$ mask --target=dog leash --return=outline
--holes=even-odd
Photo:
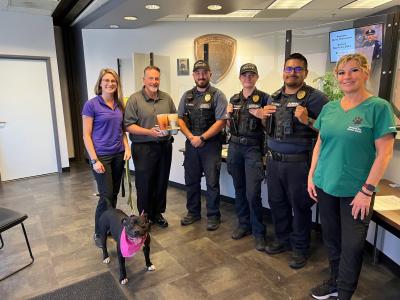
[[[128,184],[128,196],[127,203],[130,207],[132,211],[132,214],[134,214],[134,205],[132,197],[132,189],[131,176],[129,166],[129,160],[126,160],[125,163],[125,167],[124,178],[122,181],[122,195],[124,198],[126,193],[125,190],[125,186],[124,182],[126,178],[126,180]]]

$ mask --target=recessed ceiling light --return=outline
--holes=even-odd
[[[133,21],[139,19],[137,17],[133,16],[125,16],[124,19],[129,21]]]
[[[313,0],[277,0],[271,4],[267,9],[297,9],[301,8]]]
[[[160,6],[156,4],[148,4],[150,5],[145,5],[145,8],[151,10],[156,10],[160,9]]]
[[[213,10],[214,11],[222,9],[222,6],[221,5],[213,4],[215,5],[210,5],[207,7],[209,10]]]
[[[390,2],[392,0],[358,0],[353,2],[352,2],[349,4],[342,7],[342,9],[354,9],[358,8],[359,9],[363,9],[374,8],[383,4]]]
[[[113,24],[108,26],[113,29],[118,29],[119,27],[119,25],[118,25]]]

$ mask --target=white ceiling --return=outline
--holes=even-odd
[[[31,14],[46,15],[51,15],[54,10],[57,6],[60,0],[0,0],[0,10],[4,10],[18,12]]]
[[[374,9],[339,9],[354,0],[314,0],[299,10],[271,10],[265,9],[275,0],[94,0],[84,13],[79,17],[79,21],[87,28],[108,28],[112,24],[118,25],[122,28],[137,28],[145,26],[157,21],[180,21],[184,22],[219,21],[248,21],[304,21],[308,20],[326,22],[348,20],[363,17],[396,5],[400,5],[400,0],[393,0]],[[51,15],[58,4],[60,0],[0,0],[0,10],[6,10],[34,14]],[[226,14],[240,9],[263,9],[260,13],[252,18],[227,19],[223,18],[189,19],[188,14]],[[207,10],[207,6],[211,4],[219,4],[223,6],[222,10],[214,12]],[[150,11],[144,8],[144,4],[156,4],[161,6],[161,10]],[[127,21],[122,18],[125,16],[134,16],[138,17],[138,21]]]

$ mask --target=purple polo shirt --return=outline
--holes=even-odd
[[[85,103],[81,114],[93,118],[92,138],[95,150],[98,155],[107,155],[119,153],[124,151],[123,136],[122,125],[123,127],[123,115],[116,102],[114,104],[114,109],[109,108],[101,96],[96,96]]]

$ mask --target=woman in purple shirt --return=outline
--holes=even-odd
[[[102,213],[106,210],[108,205],[110,205],[115,208],[116,206],[124,165],[124,160],[129,160],[131,156],[131,152],[123,125],[123,108],[121,87],[119,77],[115,71],[111,69],[101,69],[94,91],[97,96],[87,101],[84,106],[82,111],[83,127],[83,137],[85,146],[87,151],[100,196],[95,213],[95,228],[94,239],[96,246],[101,247],[99,235],[99,220]]]

